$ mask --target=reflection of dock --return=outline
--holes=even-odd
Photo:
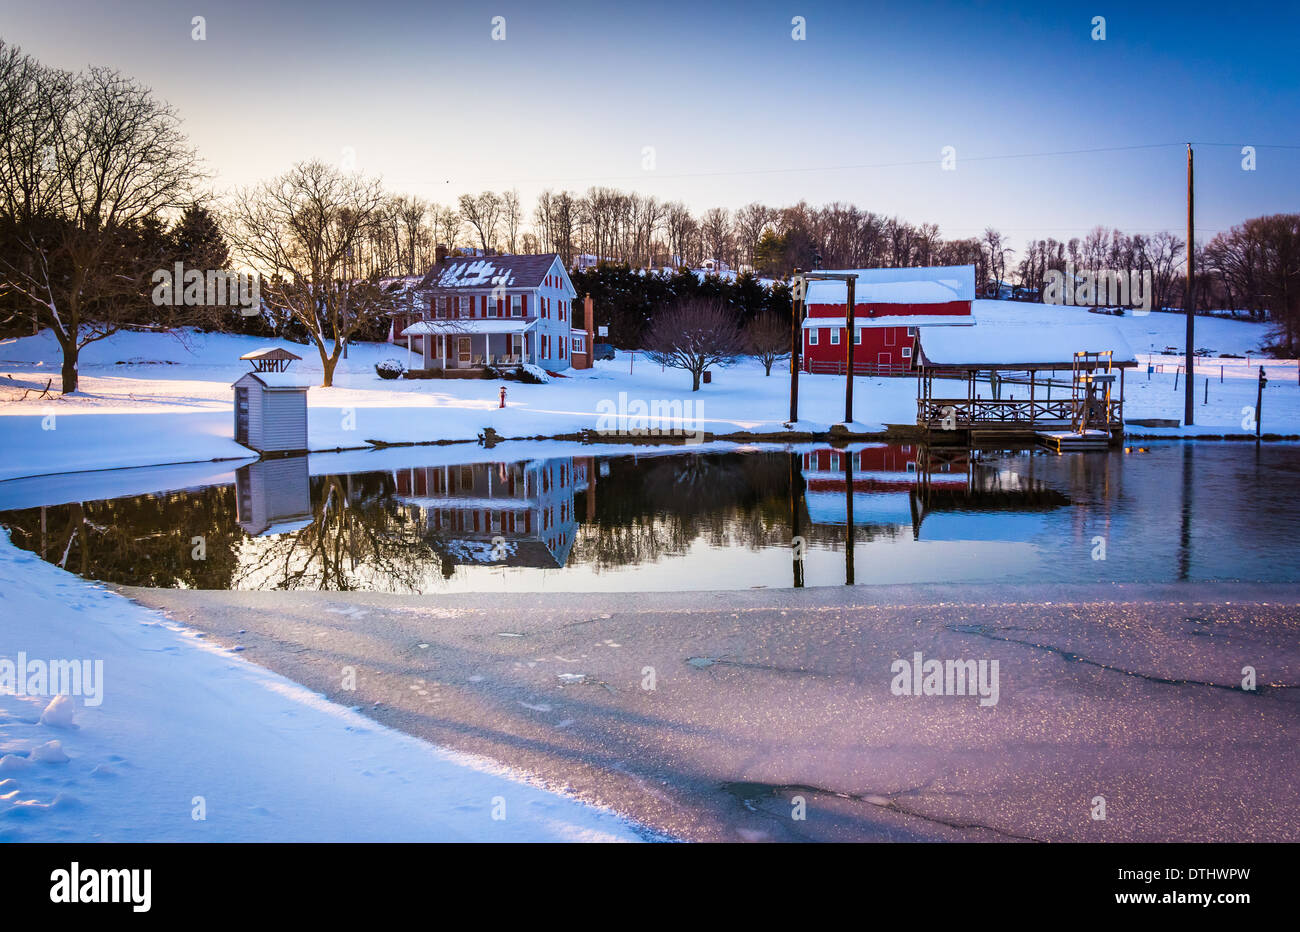
[[[805,512],[812,525],[837,528],[910,527],[914,538],[920,540],[922,525],[927,527],[926,539],[1018,539],[1041,530],[1043,514],[1068,503],[1067,497],[1032,476],[1033,458],[1028,459],[1029,475],[980,461],[989,452],[960,447],[876,444],[842,449],[824,448],[800,453]]]
[[[1070,502],[1065,495],[1034,477],[1032,453],[1027,460],[1029,475],[1002,468],[995,462],[983,462],[985,456],[1017,451],[989,451],[921,445],[918,449],[918,473],[921,477],[911,495],[913,537],[920,541],[922,526],[928,523],[926,540],[1018,540],[1044,529],[1043,515]],[[937,465],[950,475],[957,463],[961,466],[965,483],[944,482],[937,484],[932,481],[932,471]]]
[[[421,510],[425,532],[431,544],[453,564],[554,568],[566,566],[578,523],[574,510],[574,493],[588,489],[595,481],[589,458],[559,458],[542,461],[503,463],[482,463],[402,469],[394,473],[398,500]]]

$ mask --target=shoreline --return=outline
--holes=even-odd
[[[855,443],[916,443],[920,441],[920,431],[910,433],[900,430],[861,432],[835,431],[808,431],[703,433],[700,439],[684,435],[674,437],[601,435],[592,430],[551,435],[493,436],[487,442],[482,438],[441,439],[425,441],[368,441],[362,445],[329,447],[286,453],[260,453],[248,448],[247,455],[135,463],[124,465],[12,475],[0,478],[0,484],[37,479],[172,466],[241,462],[299,456],[405,448],[474,445],[490,449],[502,443],[560,442],[593,447],[612,446],[684,447],[696,451],[711,443],[755,444],[828,443],[834,446]],[[1290,443],[1300,442],[1300,434],[1266,433],[1257,438],[1252,434],[1159,434],[1133,433],[1124,435],[1124,440],[1167,441]],[[1004,449],[997,445],[981,445],[987,449]],[[1109,449],[1122,449],[1122,442]]]

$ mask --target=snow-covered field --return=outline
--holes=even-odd
[[[17,399],[28,389],[58,382],[59,354],[48,334],[0,342],[0,424],[0,479],[39,474],[241,457],[250,453],[232,440],[231,383],[248,368],[237,357],[268,342],[254,338],[189,332],[176,335],[123,333],[88,347],[80,360],[81,389],[75,396]],[[687,432],[780,431],[788,413],[788,370],[779,364],[769,378],[753,360],[715,372],[713,383],[692,394],[686,373],[658,368],[640,355],[624,354],[545,385],[508,384],[507,408],[498,407],[500,382],[493,380],[380,381],[372,367],[383,358],[407,358],[401,345],[365,344],[351,347],[348,360],[340,362],[334,387],[309,391],[309,437],[312,450],[365,447],[372,440],[391,443],[474,438],[487,426],[504,436],[548,436],[599,427],[602,411],[635,409],[635,403],[679,405]],[[1150,347],[1182,346],[1183,319],[1177,314],[1113,317],[1091,314],[1084,309],[977,300],[974,312],[981,325],[1022,328],[1048,327],[1055,322],[1118,327],[1144,364]],[[1244,434],[1242,409],[1255,403],[1256,364],[1210,358],[1198,372],[1196,427],[1151,432],[1200,435]],[[915,420],[915,382],[911,378],[858,378],[854,422],[868,431]],[[1174,388],[1174,368],[1182,359],[1156,355],[1153,362],[1165,368],[1147,380],[1144,368],[1128,373],[1126,417],[1182,419],[1182,393]],[[1270,377],[1263,408],[1263,429],[1276,433],[1300,433],[1300,396],[1295,361],[1264,361]],[[843,416],[843,377],[805,374],[800,380],[801,428],[822,429]],[[1256,353],[1267,327],[1245,321],[1198,318],[1196,343],[1217,353]],[[313,348],[279,342],[304,358],[292,368],[310,382],[319,381],[322,368]],[[1199,372],[1211,375],[1208,404],[1201,405],[1204,389]]]
[[[441,749],[385,727],[214,645],[131,601],[18,550],[0,532],[0,615],[4,619],[0,644],[0,841],[543,841],[638,840],[636,827],[612,813],[541,788],[489,762]],[[14,669],[21,651],[32,662],[75,661],[102,662],[102,677],[81,682],[82,695],[53,699],[30,684],[20,690]]]

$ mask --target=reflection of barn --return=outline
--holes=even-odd
[[[288,533],[310,525],[313,519],[308,468],[306,455],[262,460],[236,470],[237,520],[241,528],[250,535],[257,536]]]
[[[479,463],[402,469],[394,472],[398,500],[421,509],[426,533],[434,546],[452,563],[555,568],[566,565],[577,527],[573,496],[595,482],[588,458],[559,458],[550,460],[507,463]]]

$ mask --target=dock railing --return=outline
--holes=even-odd
[[[1068,427],[1073,423],[1076,402],[1070,398],[1058,399],[1013,399],[1009,400],[953,398],[931,398],[918,400],[918,425],[934,430],[1002,427],[1010,429],[1023,428],[1031,429]],[[1094,423],[1096,429],[1118,429],[1123,425],[1122,402],[1113,398],[1109,403],[1108,424]]]

